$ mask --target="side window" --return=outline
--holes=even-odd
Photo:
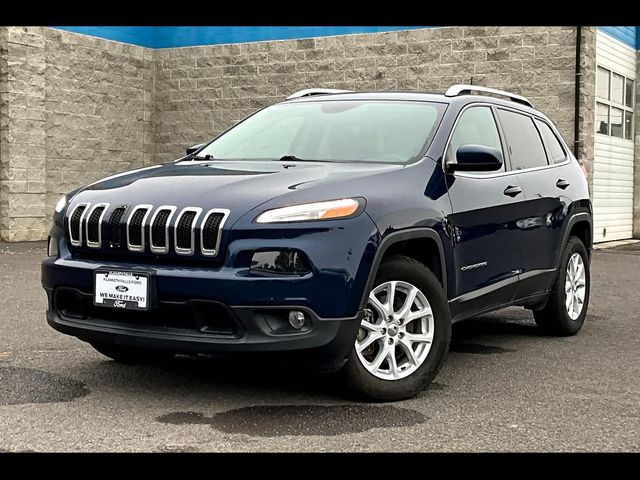
[[[446,163],[454,163],[457,150],[461,145],[474,144],[491,147],[503,152],[499,134],[491,108],[486,106],[472,107],[464,111],[459,119],[454,131],[448,148],[445,157]],[[505,171],[504,165],[497,171]],[[496,173],[494,171],[485,173]]]
[[[566,154],[560,142],[547,123],[541,121],[536,119],[535,122],[539,130],[546,148],[550,163],[562,163],[566,158]]]
[[[519,170],[548,165],[546,154],[538,131],[535,126],[531,117],[508,110],[498,109],[498,113],[506,138],[510,154],[511,163],[513,170]]]

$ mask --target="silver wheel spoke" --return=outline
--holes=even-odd
[[[374,332],[379,332],[384,328],[380,325],[374,324],[366,320],[362,320],[361,325],[361,327],[369,331]]]
[[[384,336],[380,333],[375,332],[377,333],[372,333],[356,346],[358,352],[361,352],[369,346],[374,342],[382,338]]]
[[[583,276],[584,272],[584,266],[582,262],[580,261],[576,267],[574,279],[574,281],[578,280]]]
[[[387,295],[387,303],[386,301],[387,308],[387,312],[390,316],[394,314],[394,309],[395,291],[397,283],[397,282],[394,281],[389,283],[389,285],[387,289],[388,294]]]
[[[408,293],[403,306],[398,314],[399,316],[404,317],[411,312],[411,308],[415,301],[417,295],[419,291],[416,287]]]
[[[414,343],[431,343],[432,341],[433,336],[429,333],[425,334],[420,334],[406,333],[404,338],[408,340],[409,342]]]
[[[407,356],[407,357],[412,365],[418,365],[419,363],[414,351],[413,350],[411,345],[404,340],[400,340],[399,344],[404,351]]]
[[[388,312],[385,306],[378,299],[374,294],[373,292],[372,292],[369,297],[369,304],[375,308],[381,316],[387,316]]]
[[[371,370],[375,371],[379,369],[379,368],[383,362],[387,357],[389,351],[389,347],[387,343],[385,342],[383,347],[378,353],[376,357],[372,363],[370,364]]]
[[[426,317],[427,316],[431,316],[432,312],[430,308],[423,308],[423,309],[413,312],[409,313],[405,318],[406,323],[408,323],[414,320]]]
[[[395,344],[389,347],[389,351],[387,357],[390,369],[391,374],[395,380],[398,378],[399,374],[396,356],[396,346]]]

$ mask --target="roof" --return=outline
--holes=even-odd
[[[351,100],[396,100],[434,102],[463,105],[468,103],[479,102],[484,102],[518,109],[530,113],[542,114],[541,112],[533,107],[508,99],[494,96],[478,94],[462,94],[455,96],[447,96],[443,93],[412,91],[360,91],[356,92],[319,94],[290,99],[281,103],[296,103],[326,101]],[[543,117],[548,118],[543,113]]]

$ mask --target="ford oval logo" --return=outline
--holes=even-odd
[[[127,287],[123,285],[119,285],[115,287],[117,291],[122,292],[127,292],[129,290],[128,287]]]

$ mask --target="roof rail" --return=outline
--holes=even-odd
[[[446,91],[445,96],[449,97],[453,97],[473,92],[488,93],[501,96],[506,97],[513,101],[520,103],[533,108],[533,104],[526,98],[522,96],[508,92],[491,88],[481,86],[473,85],[458,84],[452,86]]]
[[[312,89],[307,89],[299,91],[287,97],[287,100],[304,97],[306,96],[321,95],[331,94],[346,93],[353,92],[349,90],[329,89],[319,88],[310,88]]]

